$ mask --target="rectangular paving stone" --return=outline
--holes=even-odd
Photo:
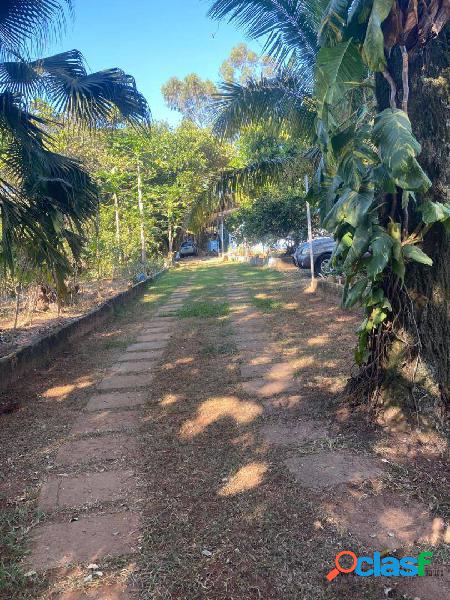
[[[27,562],[31,569],[38,571],[67,566],[78,563],[93,563],[97,562],[106,556],[117,557],[137,552],[139,520],[137,514],[130,512],[122,512],[118,514],[82,517],[79,521],[44,525],[35,529],[32,535],[32,552]]]
[[[120,362],[112,367],[112,372],[115,374],[126,374],[124,375],[132,374],[153,373],[158,364],[158,363],[155,359],[144,361],[139,360],[137,361],[132,361],[133,354],[128,355],[129,362]]]
[[[145,352],[131,352],[133,353],[128,352],[119,357],[118,361],[119,363],[123,362],[138,361],[157,362],[162,354],[157,353],[153,351],[147,351]]]
[[[165,347],[172,336],[171,332],[155,332],[149,331],[151,332],[144,332],[136,338],[136,343],[146,343],[151,342],[149,343],[159,344],[159,348]]]
[[[149,372],[150,373],[129,375],[113,374],[104,378],[97,388],[100,390],[118,390],[132,388],[147,388],[151,383],[153,379],[153,374]]]
[[[110,409],[139,406],[145,404],[147,395],[140,391],[134,391],[132,392],[104,393],[95,395],[91,397],[86,407],[86,411],[97,411],[105,409]]]
[[[120,459],[129,455],[135,448],[135,441],[133,436],[123,434],[92,438],[83,440],[75,440],[67,443],[59,448],[55,461],[57,465],[77,466],[89,463],[89,462]]]
[[[140,335],[148,335],[161,336],[162,338],[169,339],[174,335],[174,327],[170,324],[165,325],[167,326],[160,325],[152,327],[151,326],[143,328],[140,332]]]
[[[139,342],[129,345],[126,350],[128,352],[135,352],[154,350],[161,350],[167,345],[166,342],[160,341],[151,341],[147,342]]]
[[[49,512],[64,508],[75,507],[81,507],[94,504],[98,502],[112,502],[124,499],[136,488],[136,482],[132,471],[109,471],[97,473],[87,473],[75,476],[64,477],[52,476],[42,485],[39,501],[39,508],[45,512]]]
[[[177,320],[176,317],[172,316],[162,316],[159,314],[154,313],[156,314],[149,321],[143,322],[143,325],[155,325],[159,326],[160,325],[175,324]]]
[[[140,336],[152,336],[152,339],[168,341],[174,336],[174,327],[170,325],[166,327],[156,328],[148,328],[142,329],[139,333]]]
[[[117,411],[105,410],[100,412],[83,414],[77,418],[70,433],[78,435],[98,432],[119,431],[125,428],[130,428],[137,427],[140,421],[140,414],[136,411]]]
[[[295,381],[291,379],[276,380],[270,381],[261,378],[242,383],[242,386],[246,393],[259,397],[257,398],[266,398],[287,392],[295,390],[297,386]]]

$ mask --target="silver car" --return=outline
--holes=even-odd
[[[336,246],[336,244],[333,238],[328,236],[324,237],[315,238],[312,243],[315,273],[319,274],[328,266],[332,254]],[[310,269],[310,249],[309,242],[305,242],[297,248],[293,255],[293,260],[297,267],[304,269]]]
[[[180,258],[182,258],[188,256],[197,256],[198,254],[197,246],[191,241],[186,241],[181,244],[179,252]]]

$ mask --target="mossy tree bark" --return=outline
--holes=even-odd
[[[433,266],[429,267],[416,263],[408,263],[403,287],[394,276],[387,276],[385,283],[386,290],[393,304],[395,317],[389,325],[389,335],[385,336],[382,368],[378,373],[377,389],[386,390],[385,398],[389,396],[396,402],[411,401],[414,409],[422,412],[421,402],[430,404],[435,410],[450,409],[450,237],[442,225],[438,224],[431,228],[424,240],[423,249],[433,260]],[[433,201],[449,202],[450,168],[450,30],[448,25],[438,38],[429,43],[425,49],[410,56],[409,65],[409,93],[408,112],[415,135],[422,145],[422,152],[418,159],[433,183],[427,197]],[[391,196],[384,205],[393,219],[412,231],[419,219],[412,202],[406,214],[398,200],[394,204]],[[402,95],[402,57],[398,48],[389,59],[389,70],[398,86],[397,105],[401,107]],[[376,79],[376,93],[379,112],[390,106],[390,89],[384,77],[378,75]],[[382,217],[389,218],[386,212]],[[393,393],[398,397],[392,398]]]

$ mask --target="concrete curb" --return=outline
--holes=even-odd
[[[110,317],[114,316],[115,312],[131,300],[140,296],[145,290],[148,284],[162,275],[167,269],[163,270],[108,300],[84,315],[62,326],[46,336],[29,345],[22,348],[0,359],[0,390],[5,390],[19,379],[30,375],[31,371],[44,366],[66,345],[87,334],[107,321]]]

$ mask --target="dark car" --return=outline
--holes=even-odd
[[[328,265],[336,244],[332,237],[321,237],[313,240],[312,243],[315,273],[320,274],[323,270]],[[293,255],[293,260],[297,267],[304,269],[310,269],[310,249],[309,242],[305,242],[297,248]]]
[[[179,251],[180,258],[182,258],[188,256],[197,256],[198,252],[197,248],[194,242],[190,241],[187,241],[182,243]]]

